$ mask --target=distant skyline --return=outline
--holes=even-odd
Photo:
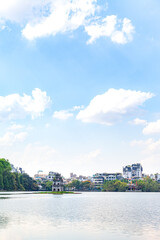
[[[160,172],[160,86],[159,82],[160,74],[159,64],[160,60],[160,29],[159,25],[160,17],[160,2],[156,0],[143,0],[139,1],[123,0],[108,1],[100,0],[23,0],[5,0],[0,6],[0,157],[6,158],[16,166],[20,166],[32,176],[41,168],[44,172],[55,171],[60,172],[65,176],[69,176],[70,171],[79,174],[90,175],[96,172],[121,172],[123,166],[134,163],[141,163],[145,173],[153,173]]]

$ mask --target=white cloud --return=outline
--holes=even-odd
[[[53,117],[54,118],[62,120],[66,120],[71,117],[73,117],[74,114],[72,113],[78,110],[82,109],[85,107],[82,105],[80,106],[74,106],[70,109],[57,111],[54,112]]]
[[[51,1],[47,0],[44,1],[40,0],[17,0],[4,0],[6,1],[1,1],[0,8],[0,16],[2,20],[11,20],[9,21],[20,23],[20,24],[26,21],[32,20],[34,16],[35,17],[41,16],[44,11],[45,9],[45,5],[46,5]],[[40,14],[41,11],[41,15]]]
[[[142,119],[137,118],[132,121],[130,121],[131,124],[136,125],[146,125],[147,123],[147,121]]]
[[[58,171],[58,166],[60,163],[61,162],[57,161],[57,154],[56,150],[52,147],[48,145],[43,145],[36,143],[32,143],[25,145],[25,148],[16,152],[12,151],[11,153],[3,154],[5,156],[16,166],[18,166],[22,167],[25,171],[33,176],[38,170],[42,170],[47,173],[50,171]]]
[[[131,142],[131,146],[135,148],[137,147],[140,148],[140,152],[139,155],[142,154],[141,159],[141,163],[144,165],[148,172],[153,173],[157,172],[160,166],[160,139],[156,140],[152,139],[154,138],[150,138],[146,140],[138,140],[140,141],[135,140]]]
[[[72,114],[74,113],[71,113],[66,110],[62,110],[58,111],[55,111],[53,115],[53,119],[54,118],[62,120],[66,120],[74,115]]]
[[[12,124],[8,129],[13,131],[14,130],[18,130],[24,128],[24,126],[19,124]]]
[[[114,89],[109,89],[108,91],[103,94],[99,95],[98,95],[92,99],[90,103],[85,109],[80,111],[77,116],[77,119],[82,121],[85,122],[93,122],[102,124],[111,125],[120,120],[123,116],[127,116],[134,113],[135,111],[139,110],[138,107],[142,105],[146,100],[151,98],[154,96],[152,93],[146,92],[127,90],[121,89],[118,90]]]
[[[50,123],[46,123],[45,126],[47,128],[49,128],[51,126]]]
[[[13,94],[3,97],[4,96],[0,96],[0,120],[8,120],[21,119],[27,117],[25,116],[30,116],[33,118],[39,117],[45,110],[49,106],[51,102],[50,97],[47,96],[46,92],[42,92],[40,89],[36,88],[36,89],[32,91],[32,96],[31,96],[24,94],[21,96],[18,94]]]
[[[93,162],[96,162],[99,158],[100,160],[101,155],[101,151],[100,149],[96,149],[87,153],[81,154],[79,156],[75,156],[76,165],[77,163],[79,166],[84,165],[86,166],[86,164],[93,164]]]
[[[12,132],[6,132],[3,137],[0,137],[0,146],[11,146],[15,143],[19,142],[23,142],[26,138],[27,134],[27,132],[21,132],[16,134]]]
[[[62,33],[70,31],[73,31],[84,25],[88,17],[90,17],[95,14],[96,6],[96,0],[67,0],[69,1],[61,0],[54,0],[56,1],[51,1],[51,6],[49,15],[40,19],[41,20],[36,23],[31,22],[27,24],[25,28],[23,29],[22,33],[27,39],[32,40],[39,37],[42,37],[50,35],[55,35],[58,33]]]
[[[143,134],[147,135],[152,134],[156,134],[160,133],[160,120],[158,120],[154,122],[149,122],[145,128],[143,130]]]
[[[97,149],[93,151],[88,153],[88,154],[85,155],[85,158],[90,160],[95,159],[101,154],[101,150],[99,149]]]
[[[90,37],[88,43],[92,43],[97,39],[101,37],[107,37],[111,38],[112,41],[119,44],[124,44],[131,41],[133,37],[134,29],[134,28],[130,20],[126,18],[125,17],[122,21],[118,19],[116,15],[110,15],[112,16],[108,16],[101,21],[100,23],[96,22],[87,26],[85,26],[85,30],[88,34]],[[118,29],[122,28],[121,29],[121,30]]]
[[[70,110],[73,111],[79,110],[84,108],[84,106],[82,105],[80,106],[75,106]]]
[[[132,40],[132,36],[134,31],[134,27],[129,19],[125,18],[123,20],[119,20],[115,15],[108,16],[103,19],[100,15],[101,11],[107,11],[106,3],[103,4],[96,0],[44,0],[46,1],[38,0],[6,0],[1,3],[0,8],[0,21],[4,21],[3,28],[5,28],[8,20],[12,22],[17,22],[23,27],[22,32],[23,36],[29,40],[33,40],[40,37],[45,37],[50,35],[54,36],[59,33],[63,34],[67,32],[72,32],[82,26],[91,38],[88,42],[89,43],[102,36],[110,37],[112,41],[118,43],[123,44],[128,42]]]

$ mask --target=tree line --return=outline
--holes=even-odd
[[[113,192],[123,192],[127,191],[130,187],[130,184],[134,184],[134,185],[138,191],[139,190],[143,192],[160,192],[160,183],[156,182],[158,181],[153,180],[148,177],[146,177],[142,180],[133,180],[132,183],[127,181],[128,180],[121,180],[106,181],[104,182],[102,190],[104,191]]]
[[[84,181],[74,180],[70,183],[65,185],[65,189],[67,189],[67,188],[79,191],[89,191],[94,190],[94,184],[90,181],[88,180]]]
[[[130,189],[130,184],[132,184],[135,186],[136,190],[139,190],[143,192],[160,192],[160,183],[156,182],[158,181],[153,180],[148,177],[147,177],[142,180],[133,180],[132,183],[129,181],[125,179],[120,180],[104,181],[104,183],[101,187],[97,188],[96,188],[92,182],[88,180],[82,182],[78,180],[74,180],[70,183],[65,185],[65,189],[81,191],[93,191],[100,190],[98,191],[117,192],[125,192]],[[48,187],[49,187],[49,183],[47,183]],[[49,190],[49,188],[47,189]]]
[[[34,191],[38,190],[38,186],[37,184],[28,174],[24,173],[23,174],[15,172],[16,173],[12,173],[11,170],[12,170],[9,161],[3,158],[1,158],[0,161],[0,190],[11,191]]]

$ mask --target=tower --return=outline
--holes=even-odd
[[[63,181],[61,174],[57,173],[55,173],[55,175],[53,179],[52,190],[54,192],[62,192],[64,190],[64,186]]]

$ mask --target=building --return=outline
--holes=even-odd
[[[73,173],[70,173],[70,179],[72,179],[72,180],[77,178],[77,175]]]
[[[46,178],[47,178],[48,181],[52,181],[55,177],[56,176],[56,172],[50,171]]]
[[[102,188],[104,182],[104,178],[103,173],[95,173],[97,174],[93,175],[93,181],[95,188]]]
[[[54,192],[60,192],[64,191],[64,188],[63,179],[61,175],[62,174],[56,173],[55,174],[53,179],[52,190]]]
[[[14,173],[21,173],[22,174],[26,172],[20,167],[16,167],[16,169],[12,163],[11,166],[11,172]]]
[[[102,188],[103,185],[105,181],[121,180],[123,178],[121,173],[95,173],[97,174],[93,175],[93,181],[95,188]]]
[[[138,163],[136,164],[128,165],[124,167],[123,168],[123,177],[126,179],[141,179],[142,177],[142,173],[143,169],[140,163]]]
[[[109,181],[118,180],[124,179],[123,178],[121,173],[105,173],[104,177],[105,181]]]
[[[155,180],[155,174],[150,174],[149,178],[150,176],[150,179]]]
[[[157,181],[159,184],[160,182],[160,174],[158,173],[154,174],[151,174],[150,177],[151,179]]]
[[[40,170],[37,172],[38,173],[34,175],[34,180],[38,181],[37,180],[40,182],[45,182],[47,179],[47,174],[44,174],[42,170]]]

